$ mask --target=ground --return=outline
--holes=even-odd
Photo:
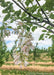
[[[8,62],[4,62],[6,63],[1,67],[0,68],[0,75],[8,75],[6,74],[11,75],[32,75],[30,74],[35,75],[54,75],[54,62],[53,64],[49,55],[48,57],[46,53],[45,53],[41,54],[41,55],[38,59],[37,57],[35,61],[33,61],[33,54],[31,54],[28,62],[29,62],[29,65],[26,67],[24,67],[23,63],[21,68],[20,69],[20,65],[14,65],[13,60],[10,58],[12,57],[10,57]]]

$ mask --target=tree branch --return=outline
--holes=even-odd
[[[26,13],[31,17],[34,19],[39,21],[40,23],[41,20],[39,18],[35,17],[25,9],[18,4],[15,0],[11,0],[18,6]],[[54,24],[51,23],[45,20],[41,21],[44,22],[52,26],[53,28],[54,26]]]
[[[47,28],[43,26],[42,26],[36,22],[32,22],[28,21],[26,22],[34,24],[38,25],[38,26],[43,28],[53,33],[54,35],[54,31],[52,31],[52,30]]]
[[[38,0],[36,0],[36,1],[40,8],[42,12],[45,16],[49,23],[49,20],[46,14],[43,9],[42,9],[40,4],[39,4]]]
[[[20,1],[18,2],[26,9],[22,2]]]

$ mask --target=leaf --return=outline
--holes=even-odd
[[[11,25],[10,27],[9,25],[8,28],[12,29]]]
[[[4,23],[4,25],[7,25],[7,23]]]
[[[38,7],[37,5],[33,5],[32,7],[27,8],[28,11],[33,13],[34,12],[35,12]]]
[[[17,11],[16,10],[14,14],[18,17],[21,13],[21,10]]]
[[[33,26],[32,29],[33,33],[35,30],[36,28],[37,30],[37,26]]]
[[[9,13],[4,17],[4,21],[8,20],[10,17],[10,13]]]
[[[30,31],[30,27],[27,27],[27,31]]]
[[[42,30],[42,32],[46,32],[46,30]]]
[[[54,38],[54,35],[50,35],[49,38]]]
[[[54,0],[46,0],[45,4],[41,7],[43,7],[43,9],[50,11],[54,10]]]
[[[39,40],[43,40],[44,34],[41,34],[39,38]]]
[[[25,20],[29,22],[31,19],[31,17],[24,17],[23,20]]]
[[[29,4],[33,2],[33,0],[26,0],[25,4],[28,6]]]
[[[47,38],[47,36],[44,37]]]
[[[26,0],[25,4],[28,6],[29,5],[29,1],[27,0]]]
[[[50,34],[49,33],[45,34],[49,36]]]
[[[52,12],[50,15],[51,20],[52,19],[54,19],[54,14]]]

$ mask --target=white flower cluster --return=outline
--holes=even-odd
[[[24,62],[24,66],[27,66],[28,64],[27,60],[28,61],[29,50],[35,47],[33,46],[31,41],[33,40],[31,33],[32,32],[28,32],[24,27],[23,29],[23,23],[19,22],[18,24],[20,25],[17,25],[21,27],[22,28],[18,29],[18,49],[20,47],[21,48],[20,52],[17,53],[15,48],[13,52],[14,62],[16,65],[21,63]]]

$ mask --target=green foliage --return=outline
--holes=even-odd
[[[38,6],[36,5],[31,6],[33,7],[27,7],[27,9],[28,11],[33,13],[37,10]],[[36,15],[37,15],[37,14],[36,13]]]
[[[16,10],[14,14],[18,17],[20,16],[21,12],[21,10],[17,11]]]
[[[51,20],[52,19],[54,19],[54,14],[52,12],[50,15]]]
[[[33,26],[32,29],[33,33],[35,30],[36,28],[37,30],[37,26]]]
[[[50,35],[49,38],[53,38],[54,36],[54,35]]]
[[[24,20],[24,19],[27,15],[24,11],[21,16],[21,19]]]
[[[23,29],[24,28],[28,31],[30,31],[30,27],[29,27],[25,25],[23,25]]]
[[[51,57],[53,63],[54,61],[54,36],[52,39],[52,46]]]
[[[43,6],[43,7],[45,10],[50,10],[48,11],[54,10],[54,0],[46,0],[46,2]],[[44,7],[45,7],[46,8],[44,8]]]
[[[10,13],[9,13],[4,17],[4,21],[8,20],[10,16]]]
[[[40,57],[40,54],[37,52],[38,50],[37,46],[38,48],[38,43],[36,43],[35,49],[33,51],[33,59],[35,62],[36,57]]]
[[[43,20],[45,20],[45,25],[42,26],[44,27],[46,24],[48,24],[46,16],[43,16],[43,14],[46,14],[47,15],[48,14],[48,17],[54,19],[54,14],[53,13],[51,13],[51,11],[54,11],[54,7],[53,6],[54,6],[54,0],[51,1],[51,0],[45,0],[46,1],[45,4],[44,4],[42,6],[40,5],[39,7],[37,3],[37,1],[39,2],[40,0],[35,1],[36,3],[34,4],[33,2],[34,2],[34,0],[27,0],[25,1],[25,9],[23,5],[21,5],[23,7],[18,10],[15,10],[13,6],[14,3],[12,3],[11,1],[0,0],[0,3],[2,7],[4,8],[3,11],[2,11],[3,13],[7,13],[6,16],[4,17],[4,21],[7,21],[9,19],[11,20],[10,23],[14,22],[15,21],[17,20],[20,19],[21,21],[26,21],[26,24],[28,24],[29,26],[32,25],[29,23],[32,19],[33,21],[36,20],[37,22],[43,23],[44,21]],[[49,22],[49,25],[47,26],[47,29],[50,29],[51,30],[51,29],[54,29],[52,26],[50,26],[50,24],[51,22]],[[47,10],[50,11],[51,14],[49,14],[49,12],[48,13],[44,13]],[[48,31],[45,30],[43,30],[43,32],[47,32],[48,35]],[[34,27],[32,28],[33,31],[35,30],[36,27],[34,28]],[[22,3],[22,0],[18,0],[18,2],[20,1]],[[27,28],[28,31],[31,29]],[[17,5],[17,1],[16,1],[16,5],[19,6]],[[23,12],[20,11],[23,10]],[[41,19],[38,21],[38,19]],[[30,6],[30,4],[32,5]],[[37,28],[39,27],[37,26]],[[43,8],[41,9],[41,8]],[[42,9],[44,9],[42,10]],[[41,13],[41,12],[43,12]],[[39,18],[37,19],[37,18]],[[24,3],[23,3],[24,4]],[[23,8],[23,9],[22,9]],[[23,9],[24,9],[24,10]],[[36,19],[35,19],[36,18]],[[52,22],[53,23],[53,22]],[[34,30],[33,29],[34,29]],[[50,33],[49,33],[50,34]],[[50,35],[49,35],[50,36]],[[43,38],[42,39],[43,39]]]
[[[42,32],[46,32],[46,30],[42,30]]]
[[[10,27],[9,25],[8,28],[12,29],[11,25]]]
[[[39,38],[39,40],[43,40],[44,34],[41,34]]]
[[[29,4],[33,2],[33,0],[26,0],[25,4],[28,6]]]
[[[54,75],[54,72],[51,73],[47,72],[49,73],[45,72],[40,72],[28,71],[24,70],[26,71],[18,70],[0,70],[2,75],[8,75],[6,74],[10,75],[8,74],[13,75],[41,75],[39,74],[43,75],[47,75],[45,74],[50,75],[50,74]]]
[[[9,53],[10,55],[9,51],[6,51],[5,54],[5,60],[8,61],[9,57]]]
[[[0,44],[0,65],[1,67],[4,63],[5,52],[7,48],[5,43],[1,41]]]

